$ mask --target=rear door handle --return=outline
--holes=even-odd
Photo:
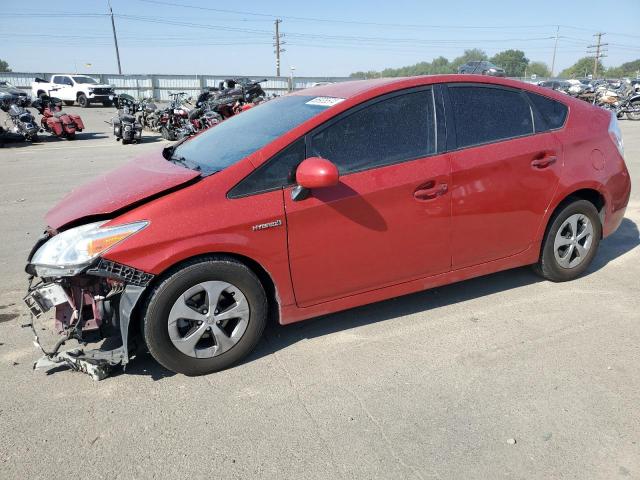
[[[534,159],[531,163],[532,168],[538,169],[542,169],[547,168],[557,162],[557,156],[551,155],[542,158],[536,159]]]
[[[420,186],[415,190],[414,194],[414,198],[421,201],[430,200],[434,199],[444,194],[448,191],[448,185],[445,183],[443,183],[436,185],[435,181],[430,181]]]

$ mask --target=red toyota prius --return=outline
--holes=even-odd
[[[112,350],[47,351],[48,362],[63,363],[99,376],[115,365],[128,363],[136,345],[145,345],[156,360],[170,370],[191,375],[207,374],[233,365],[255,348],[270,315],[285,324],[514,267],[530,265],[548,281],[567,281],[583,273],[596,254],[600,239],[613,233],[621,223],[630,194],[630,178],[623,159],[623,141],[614,115],[586,103],[537,86],[491,77],[452,75],[345,82],[300,91],[250,109],[195,137],[128,164],[73,191],[46,215],[47,229],[33,249],[26,268],[32,282],[25,300],[34,316],[55,307],[56,327],[64,338],[88,342],[110,338]]]

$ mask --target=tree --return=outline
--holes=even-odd
[[[569,78],[584,77],[590,74],[593,74],[594,62],[594,57],[584,57],[579,59],[575,64],[560,72],[559,76],[565,78]],[[598,61],[598,71],[601,75],[605,71],[604,67],[600,61]]]
[[[523,77],[529,63],[529,59],[525,57],[525,53],[520,50],[510,49],[498,53],[491,58],[490,61],[499,67],[503,68],[507,77]]]
[[[606,70],[606,77],[627,77],[636,78],[640,73],[640,59],[633,61],[624,63],[618,67],[613,67]]]
[[[549,77],[551,74],[550,70],[547,64],[543,62],[539,61],[534,61],[536,62],[531,62],[527,68],[527,75],[535,75],[539,77]]]
[[[367,79],[376,78],[380,77],[380,72],[374,71],[359,71],[350,74],[350,77],[360,79]]]
[[[13,71],[9,68],[9,64],[5,61],[0,59],[0,72],[9,72]]]
[[[458,67],[470,61],[481,61],[488,60],[488,56],[483,50],[479,49],[468,49],[464,51],[463,55],[454,59],[451,63],[454,71],[457,72]]]

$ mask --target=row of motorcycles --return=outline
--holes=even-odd
[[[226,79],[217,87],[211,87],[201,92],[195,101],[184,92],[169,93],[171,101],[167,107],[161,109],[150,99],[137,100],[126,94],[114,95],[113,102],[119,112],[111,121],[115,138],[125,144],[141,142],[143,129],[159,132],[164,139],[175,141],[198,133],[214,126],[226,119],[265,101],[266,95],[260,84],[266,80],[254,81],[247,78]]]
[[[84,124],[80,116],[68,113],[62,110],[62,100],[44,94],[32,102],[29,97],[22,95],[14,95],[10,94],[0,97],[0,109],[6,113],[11,124],[8,129],[0,127],[0,144],[4,144],[10,135],[18,139],[33,142],[38,141],[38,133],[46,132],[54,136],[71,140],[75,139],[76,132],[81,132],[84,128]],[[38,123],[28,107],[34,108],[41,116]]]
[[[632,81],[628,79],[622,80],[601,80],[590,81],[574,81],[542,82],[545,83],[555,83],[551,87],[558,91],[591,103],[616,114],[617,118],[622,118],[626,115],[629,120],[640,120],[640,83]]]

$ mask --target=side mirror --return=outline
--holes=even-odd
[[[295,177],[297,185],[292,192],[292,200],[302,200],[308,197],[309,190],[319,188],[334,186],[338,184],[339,178],[339,173],[337,167],[329,160],[318,157],[311,157],[304,160],[297,168]]]

